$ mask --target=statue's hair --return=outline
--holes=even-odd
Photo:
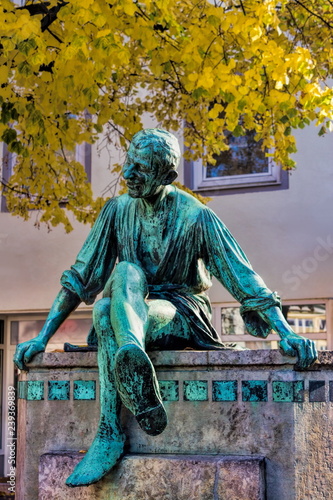
[[[177,170],[181,154],[177,137],[166,130],[154,128],[155,129],[145,129],[140,131],[134,135],[132,140],[131,145],[138,149],[149,147],[151,150],[154,160],[162,171],[173,170]]]

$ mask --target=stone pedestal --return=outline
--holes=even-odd
[[[228,474],[221,472],[226,463],[247,463],[256,464],[258,478],[263,467],[259,457],[265,457],[265,476],[268,500],[312,500],[327,499],[333,490],[333,439],[332,428],[333,406],[333,352],[321,352],[319,362],[309,371],[301,372],[294,370],[294,360],[283,356],[277,351],[169,351],[152,354],[169,417],[169,426],[160,436],[151,437],[143,433],[130,413],[124,410],[123,421],[128,437],[128,454],[122,465],[94,487],[102,496],[84,496],[89,488],[83,488],[79,497],[78,489],[68,491],[78,499],[93,498],[112,498],[112,481],[121,481],[122,473],[134,479],[143,466],[152,472],[147,477],[147,485],[157,484],[154,472],[166,468],[169,474],[158,473],[161,488],[176,488],[172,500],[184,499],[180,479],[172,483],[171,477],[183,478],[193,477],[184,490],[196,481],[206,488],[207,496],[192,498],[222,499],[223,481],[217,481],[216,477],[228,478]],[[99,392],[96,353],[49,353],[38,356],[30,366],[30,371],[21,373],[19,385],[18,466],[17,500],[38,500],[38,468],[40,462],[40,499],[67,500],[60,484],[79,458],[74,452],[88,448],[94,436],[99,414]],[[46,474],[52,479],[55,491],[61,491],[60,496],[46,497],[43,491],[51,485],[45,480]],[[251,500],[262,497],[237,497],[237,489],[227,498]],[[55,478],[55,467],[63,472]],[[147,498],[170,498],[156,495]],[[250,456],[255,462],[248,462]]]
[[[74,497],[78,500],[139,500],[143,499],[166,500],[265,500],[264,473],[264,459],[259,457],[229,457],[185,455],[126,455],[120,464],[100,482],[88,487],[68,488],[64,483],[73,468],[82,458],[82,453],[58,453],[46,454],[41,456],[39,475],[39,495],[38,500],[70,500]]]

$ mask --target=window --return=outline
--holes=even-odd
[[[87,175],[88,181],[91,182],[91,160],[92,154],[91,149],[91,145],[87,143],[83,143],[76,146],[75,151],[65,150],[66,157],[68,161],[76,160],[81,163],[84,167]],[[5,183],[9,181],[14,169],[16,158],[16,154],[9,152],[6,144],[0,142],[0,147],[1,153],[0,158],[1,162],[0,167],[1,174],[1,178]],[[7,212],[6,197],[1,193],[0,208],[0,212]]]
[[[282,307],[282,312],[294,331],[300,335],[314,340],[318,350],[322,350],[331,349],[333,344],[333,330],[326,325],[331,325],[331,320],[333,300],[318,300],[308,301],[303,300],[299,301],[286,301]],[[253,349],[278,349],[278,343],[280,339],[277,334],[272,332],[266,339],[257,338],[247,333],[246,328],[239,311],[239,307],[233,305],[213,303],[213,323],[223,342],[227,342],[236,343],[242,347]]]
[[[64,342],[69,342],[75,344],[86,344],[87,337],[92,323],[91,317],[82,318],[73,316],[66,320],[64,322],[50,341],[47,346],[46,351],[50,352],[55,349],[63,349]],[[10,321],[10,344],[13,345],[24,342],[33,338],[40,332],[45,322],[45,318],[41,319],[41,318],[32,319],[27,317],[28,318],[20,318]]]
[[[288,172],[284,171],[275,164],[261,149],[261,143],[254,140],[255,132],[250,131],[244,136],[237,137],[226,131],[226,136],[229,147],[229,151],[223,151],[213,157],[216,159],[216,164],[203,165],[201,161],[194,161],[185,163],[185,184],[194,191],[201,192],[214,195],[219,194],[226,190],[245,188],[249,190],[275,189],[288,188]]]

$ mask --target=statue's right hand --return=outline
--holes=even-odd
[[[45,351],[46,345],[42,340],[37,337],[23,343],[17,345],[15,353],[13,360],[16,365],[19,369],[24,370],[27,363],[29,363],[36,354]]]

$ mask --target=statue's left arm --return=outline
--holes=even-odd
[[[257,337],[266,338],[272,328],[281,337],[280,346],[284,353],[291,356],[298,355],[298,366],[303,369],[309,367],[317,358],[317,353],[314,342],[298,335],[294,332],[282,314],[280,300],[276,293],[268,289],[262,279],[253,269],[245,254],[226,227],[210,209],[206,208],[203,212],[201,221],[203,253],[205,263],[208,269],[223,285],[241,305],[240,311],[249,333]]]

